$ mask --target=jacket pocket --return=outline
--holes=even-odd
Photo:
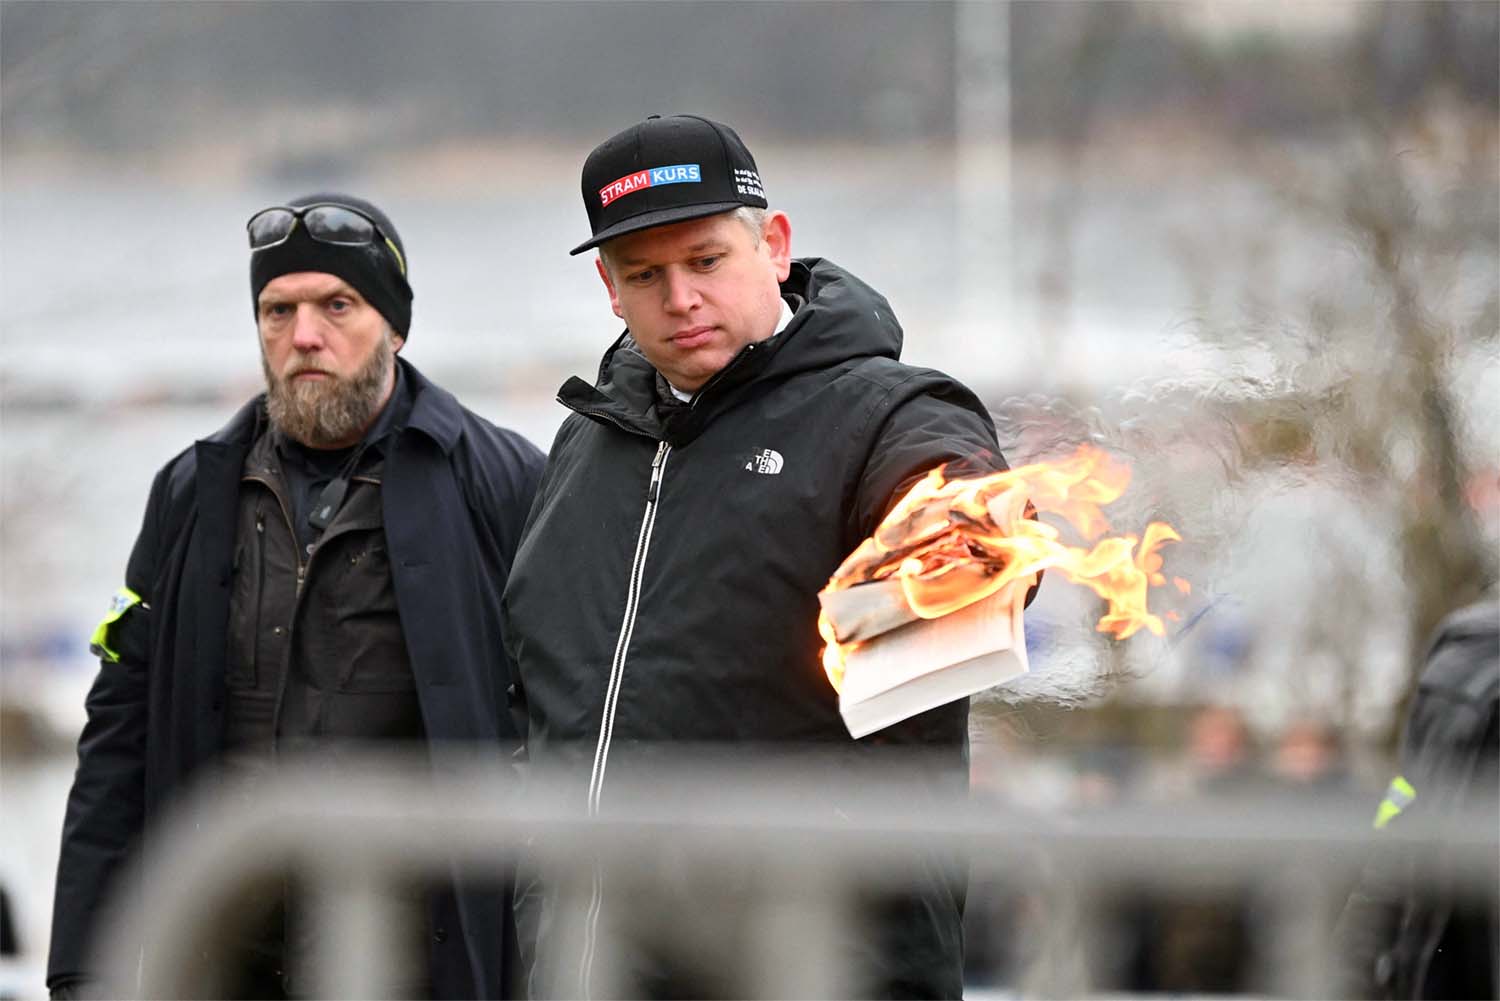
[[[321,622],[303,634],[311,647],[318,647],[317,686],[352,694],[408,692],[415,687],[395,597],[387,546],[382,532],[374,532],[362,537],[346,537],[349,543],[341,549],[325,578],[317,582],[316,613]]]

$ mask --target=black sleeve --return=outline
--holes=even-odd
[[[120,659],[104,658],[86,700],[87,720],[78,744],[78,765],[67,803],[57,875],[47,979],[48,988],[77,985],[95,973],[87,969],[96,919],[138,842],[144,819],[146,748],[149,715],[147,678],[151,656],[151,603],[161,539],[159,522],[170,466],[160,472],[154,482],[143,525],[129,557],[124,584],[142,598],[111,626],[109,645]]]
[[[520,434],[485,423],[477,434],[473,450],[468,453],[461,475],[470,505],[487,540],[483,558],[494,585],[483,614],[497,629],[494,657],[496,719],[507,719],[524,741],[525,720],[517,670],[504,627],[503,594],[545,467],[546,455]]]
[[[954,462],[958,473],[980,474],[1008,468],[998,446],[993,420],[972,393],[956,382],[920,373],[893,389],[876,413],[881,426],[859,482],[854,517],[859,539],[867,538],[898,499],[917,481],[938,465]]]
[[[1440,629],[1426,658],[1421,678],[1404,723],[1399,758],[1400,773],[1381,806],[1383,817],[1376,825],[1396,830],[1416,817],[1453,815],[1472,802],[1476,792],[1489,796],[1495,787],[1496,676],[1500,657],[1500,629],[1492,606],[1488,606],[1485,627],[1454,628],[1452,618]],[[1421,931],[1426,925],[1412,916],[1451,905],[1430,878],[1416,879],[1409,849],[1376,844],[1339,919],[1335,936],[1342,996],[1410,996],[1431,986],[1414,983],[1424,943]],[[1420,996],[1482,996],[1469,994],[1424,994]],[[1392,790],[1402,783],[1408,799]]]
[[[902,385],[888,399],[882,428],[861,479],[856,506],[856,538],[861,541],[873,534],[882,519],[906,493],[932,469],[945,464],[950,477],[980,476],[1010,468],[999,449],[993,420],[975,396],[960,384],[944,379],[934,382],[927,376],[917,376]],[[1022,604],[1029,607],[1037,592],[1043,574],[1037,573],[1037,583],[1029,589]],[[1025,517],[1036,518],[1037,511],[1028,500]]]
[[[463,479],[471,493],[471,502],[487,526],[498,547],[507,570],[512,562],[544,469],[546,457],[535,445],[519,434],[490,425],[462,472]]]

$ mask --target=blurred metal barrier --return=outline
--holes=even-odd
[[[1013,996],[1063,997],[1088,989],[1085,956],[1099,935],[1097,900],[1122,886],[1166,892],[1248,884],[1268,902],[1270,994],[1297,997],[1331,997],[1331,922],[1371,848],[1370,801],[1205,800],[1043,816],[993,802],[945,800],[917,777],[841,788],[835,797],[803,767],[682,769],[656,764],[638,782],[621,778],[609,791],[602,816],[587,816],[576,784],[506,768],[454,766],[438,773],[381,757],[358,768],[287,770],[246,798],[215,785],[178,809],[150,840],[137,893],[117,907],[102,945],[109,997],[202,997],[217,937],[246,884],[291,870],[303,875],[325,936],[314,982],[319,997],[374,998],[395,982],[408,934],[387,891],[404,881],[447,877],[456,868],[476,876],[504,874],[520,856],[565,879],[559,950],[581,949],[590,873],[620,873],[636,894],[667,870],[704,885],[704,922],[711,922],[718,891],[750,910],[733,951],[733,994],[750,997],[832,997],[849,992],[852,974],[834,942],[854,892],[901,885],[919,852],[950,851],[969,862],[976,885],[992,878],[1031,888],[1046,912],[1042,945]],[[1500,828],[1494,803],[1449,823],[1382,832],[1380,845],[1417,847],[1433,873],[1460,874],[1459,890],[1493,895],[1500,872]],[[633,989],[618,946],[606,929],[596,951],[593,996],[627,996]]]

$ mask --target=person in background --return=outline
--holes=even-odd
[[[1256,759],[1254,742],[1243,713],[1236,706],[1211,704],[1200,708],[1191,716],[1186,752],[1191,794],[1198,796],[1238,795],[1263,789],[1265,783],[1259,764]]]
[[[1142,889],[1131,900],[1129,949],[1117,968],[1124,974],[1121,986],[1130,991],[1199,994],[1238,994],[1257,990],[1258,963],[1252,934],[1256,903],[1254,886],[1208,886],[1161,891]],[[1243,712],[1235,705],[1210,703],[1194,709],[1188,720],[1184,752],[1187,783],[1184,797],[1214,803],[1214,808],[1250,817],[1252,799],[1266,795],[1270,786],[1257,761],[1255,743]]]
[[[100,907],[160,813],[191,785],[228,778],[242,808],[256,809],[255,788],[284,763],[312,760],[336,769],[346,749],[429,748],[433,759],[451,753],[500,754],[521,737],[503,702],[512,679],[500,619],[501,595],[544,460],[532,443],[479,417],[397,355],[409,337],[413,296],[406,248],[390,218],[370,202],[345,194],[313,194],[257,212],[248,222],[251,292],[266,387],[214,434],[186,448],[157,472],[121,587],[92,640],[102,665],[91,690],[62,837],[47,984],[55,998],[99,990],[90,961]],[[501,997],[515,943],[508,888],[453,880],[398,899],[412,916],[408,969],[390,996]],[[269,998],[308,995],[307,964],[320,939],[301,913],[299,893],[278,881],[223,917],[223,937],[232,943],[204,989],[227,996]]]
[[[1315,796],[1348,791],[1351,787],[1351,776],[1344,758],[1343,749],[1336,730],[1326,722],[1311,717],[1292,721],[1281,730],[1269,765],[1278,790]]]
[[[1442,872],[1445,858],[1419,858],[1411,847],[1377,851],[1344,909],[1337,931],[1342,997],[1491,999],[1500,996],[1500,890],[1492,880],[1480,898],[1455,892],[1464,883],[1473,889],[1472,875]],[[1490,832],[1500,825],[1495,799],[1500,787],[1500,601],[1493,586],[1481,601],[1452,613],[1436,629],[1405,721],[1399,755],[1399,774],[1392,779],[1373,821],[1377,831],[1398,830],[1421,818],[1456,818],[1472,810],[1482,811]]]

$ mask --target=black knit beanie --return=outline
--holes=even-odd
[[[323,203],[337,204],[356,209],[374,220],[380,232],[375,243],[363,246],[346,246],[323,243],[312,239],[303,225],[297,225],[287,240],[277,245],[252,252],[250,265],[252,305],[258,317],[258,298],[265,285],[281,275],[300,272],[321,272],[336,275],[356,290],[385,317],[397,334],[405,338],[409,335],[413,294],[403,269],[408,265],[405,249],[397,230],[383,211],[363,199],[340,193],[317,193],[296,198],[286,203],[287,207],[298,208]],[[399,260],[381,238],[381,233],[392,242],[399,254]]]

